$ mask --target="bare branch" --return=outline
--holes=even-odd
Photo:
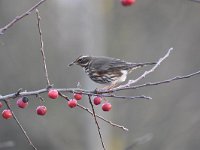
[[[112,122],[97,114],[96,113],[96,117],[100,119],[113,126],[114,127],[120,128],[121,129],[125,131],[128,131],[128,129],[123,126],[116,124]],[[78,107],[86,111],[90,114],[93,115],[93,113],[90,109],[83,106],[79,104],[77,104]],[[69,100],[67,96],[60,92],[59,91],[59,95],[64,98],[64,99]]]
[[[153,86],[162,84],[169,83],[173,81],[184,79],[192,77],[200,74],[200,69],[199,71],[186,75],[180,76],[176,76],[172,78],[161,81],[155,82],[150,82],[139,85],[132,86],[128,87],[126,87],[123,89],[118,89],[120,90],[135,89],[141,88],[144,87]],[[118,91],[117,89],[116,91]]]
[[[96,115],[93,104],[92,105],[91,95],[88,95],[90,105],[91,105],[92,110],[94,119],[97,126],[98,133],[100,138],[103,149],[106,150],[103,140],[100,130],[100,127],[97,120]]]
[[[174,48],[170,48],[167,53],[166,53],[164,57],[160,58],[154,67],[148,71],[145,71],[141,76],[134,80],[129,80],[129,82],[127,84],[123,85],[120,86],[112,90],[123,88],[128,87],[137,82],[146,77],[146,75],[150,74],[151,72],[155,71],[155,70],[161,63],[162,62],[168,57],[170,53],[173,49]]]
[[[47,87],[51,86],[50,85],[50,83],[48,75],[46,63],[46,59],[44,51],[44,44],[42,34],[41,25],[40,24],[41,18],[39,14],[39,10],[37,9],[36,8],[37,22],[38,20],[37,26],[38,24],[38,29],[40,37],[41,52],[43,60],[43,65],[45,73],[45,75],[47,83]]]
[[[39,2],[27,11],[21,15],[20,16],[16,16],[11,22],[4,26],[5,27],[0,28],[0,35],[4,34],[5,31],[12,26],[17,22],[26,16],[30,15],[33,10],[34,10],[40,5],[47,0],[42,0]]]
[[[139,85],[132,86],[116,89],[111,90],[107,91],[102,91],[102,92],[97,94],[96,91],[97,90],[92,91],[76,88],[54,88],[60,92],[78,93],[80,93],[80,92],[85,95],[91,95],[95,96],[102,95],[102,93],[104,97],[112,97],[111,95],[107,95],[103,93],[111,93],[124,90],[131,89],[136,89],[144,87],[157,85],[162,84],[169,83],[173,81],[189,78],[196,76],[200,74],[200,70],[197,71],[193,73],[181,76],[176,76],[172,78],[166,80],[155,82],[150,82]],[[40,94],[48,92],[48,90],[47,88],[43,88],[43,89],[32,91],[24,91],[19,93],[19,96],[31,96]],[[14,93],[9,94],[2,96],[1,94],[0,97],[0,101],[4,101],[2,100],[7,99],[15,98],[16,96],[16,92]]]
[[[31,146],[34,150],[37,150],[37,148],[36,148],[27,134],[25,130],[19,121],[15,114],[10,106],[9,102],[7,101],[9,100],[4,100],[5,103],[7,107],[11,112],[15,121],[16,121],[17,125],[18,125],[25,136],[27,140]]]
[[[120,98],[129,99],[135,99],[139,98],[139,99],[143,98],[141,99],[152,99],[151,97],[145,96],[144,95],[138,96],[131,96],[133,97],[125,96],[119,96],[112,94],[107,94],[109,92],[105,91],[101,93],[96,94],[96,93],[95,89],[94,91],[90,91],[82,89],[76,88],[53,88],[55,89],[59,92],[63,92],[76,93],[83,93],[81,94],[86,95],[98,96],[107,97]],[[42,89],[30,91],[24,91],[20,92],[18,96],[39,96],[37,95],[42,94],[48,92],[48,89],[46,88],[44,88]],[[2,96],[1,94],[0,97],[0,101],[4,101],[2,100],[7,99],[16,98],[16,92],[14,92],[14,93]],[[104,92],[105,94],[103,94]]]
[[[97,117],[102,120],[111,125],[114,127],[120,128],[121,129],[125,131],[128,131],[128,129],[121,125],[119,125],[115,123],[113,123],[113,122],[108,120],[101,116],[97,114],[96,113],[96,117]],[[87,108],[79,104],[77,106],[81,108],[82,109],[83,109],[92,115],[93,115],[92,111],[91,111]]]

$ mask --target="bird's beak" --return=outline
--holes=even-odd
[[[67,66],[69,67],[75,64],[75,60],[74,62],[72,62]]]

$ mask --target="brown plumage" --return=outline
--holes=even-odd
[[[76,59],[76,60],[69,64],[69,66],[72,66],[74,64],[81,66],[83,68],[90,78],[92,80],[97,83],[103,84],[107,84],[109,88],[111,88],[122,82],[124,82],[126,79],[128,74],[135,69],[138,68],[148,65],[153,65],[157,63],[145,62],[147,63],[134,63],[123,61],[119,59],[107,57],[103,57],[85,56],[81,56]]]

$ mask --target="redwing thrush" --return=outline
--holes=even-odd
[[[127,77],[128,74],[135,69],[138,68],[148,65],[153,65],[157,63],[145,62],[147,63],[134,63],[123,61],[119,59],[107,57],[103,57],[85,56],[81,56],[76,59],[76,60],[69,64],[69,66],[72,66],[74,64],[81,66],[83,68],[90,78],[92,80],[97,83],[102,84],[107,84],[109,89],[114,87],[118,84],[125,81]]]

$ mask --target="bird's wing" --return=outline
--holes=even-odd
[[[108,58],[104,57],[106,58],[101,58],[97,59],[99,58],[94,59],[92,63],[91,64],[93,68],[99,71],[106,71],[117,70],[115,71],[120,70],[128,70],[132,68],[134,66],[130,65],[133,63],[129,63],[121,60],[120,59]]]

